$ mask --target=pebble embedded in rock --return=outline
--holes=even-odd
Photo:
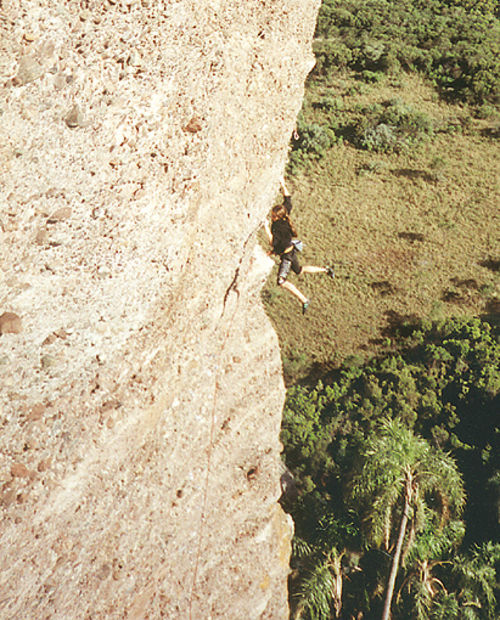
[[[193,117],[187,124],[184,128],[185,131],[192,133],[196,133],[202,129],[202,126],[200,121],[197,117]]]
[[[15,501],[16,497],[16,493],[15,489],[7,488],[0,494],[0,502],[4,507],[8,507]]]
[[[103,580],[105,579],[111,574],[112,570],[110,565],[108,564],[104,564],[98,572],[96,576],[99,580]]]
[[[128,59],[128,64],[133,67],[137,67],[140,66],[141,62],[141,58],[139,54],[136,50],[132,50]]]
[[[50,345],[51,344],[57,340],[57,336],[53,333],[46,337],[42,343],[42,346]]]
[[[64,88],[67,84],[65,75],[61,73],[60,73],[55,76],[53,83],[56,90],[60,90]]]
[[[10,312],[4,312],[0,317],[0,334],[12,333],[16,334],[21,333],[22,329],[22,323],[20,318],[17,314]]]
[[[39,463],[37,468],[38,472],[43,472],[47,470],[51,467],[51,463],[52,459],[50,457],[45,459],[44,459]]]
[[[11,467],[11,473],[12,477],[29,477],[30,475],[30,471],[24,464],[20,463],[14,463]]]
[[[40,57],[43,59],[49,59],[53,57],[54,55],[55,50],[55,46],[53,42],[50,40],[46,40],[41,46],[39,50]]]
[[[39,62],[30,56],[24,56],[20,59],[17,73],[13,80],[14,85],[19,86],[25,85],[38,79],[43,75],[43,69]]]
[[[43,417],[46,407],[41,403],[36,403],[31,409],[30,413],[28,414],[27,419],[30,421],[34,421],[38,420]]]
[[[70,110],[67,115],[65,119],[66,124],[69,128],[84,127],[85,125],[85,121],[84,116],[77,103]]]
[[[48,233],[46,229],[44,228],[40,228],[37,232],[36,236],[35,237],[35,241],[37,245],[43,245],[47,243],[48,239]]]
[[[45,370],[46,370],[52,367],[57,364],[57,360],[54,356],[50,355],[43,355],[41,359],[41,367]]]
[[[56,223],[68,219],[72,215],[72,211],[71,207],[66,206],[59,209],[49,216],[47,222],[53,224],[51,223]]]

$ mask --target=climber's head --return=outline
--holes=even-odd
[[[277,205],[272,208],[271,215],[271,219],[273,222],[282,219],[288,219],[288,212],[283,203],[282,205]]]

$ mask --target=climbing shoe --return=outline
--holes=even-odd
[[[302,314],[305,314],[309,306],[310,301],[308,300],[306,300],[302,305]]]
[[[326,271],[327,275],[333,279],[335,278],[335,274],[333,266],[328,266],[326,269]]]

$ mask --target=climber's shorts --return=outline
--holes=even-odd
[[[302,269],[299,262],[295,248],[290,251],[291,252],[283,253],[280,257],[281,260],[278,272],[277,281],[278,286],[282,284],[286,281],[291,268],[297,275],[301,273]]]

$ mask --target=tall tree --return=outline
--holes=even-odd
[[[311,620],[327,620],[333,617],[339,618],[342,610],[342,598],[344,579],[343,558],[346,553],[346,548],[338,546],[343,539],[345,545],[351,542],[359,533],[352,523],[345,523],[335,518],[333,514],[327,514],[319,522],[313,537],[315,542],[308,543],[299,537],[294,537],[293,554],[293,563],[295,567],[300,566],[299,577],[296,589],[296,602],[293,615],[294,620],[302,620],[307,618]],[[292,581],[294,578],[294,571],[292,571]]]
[[[452,520],[445,527],[438,531],[432,526],[421,532],[415,539],[415,543],[406,558],[402,556],[402,562],[406,570],[406,576],[399,589],[396,599],[398,606],[398,613],[400,617],[415,620],[428,620],[437,601],[448,595],[447,573],[452,562],[449,558],[454,556],[456,550],[463,539],[465,531],[465,524],[460,520]]]
[[[498,593],[498,569],[500,562],[500,543],[489,541],[479,546],[475,545],[467,554],[455,556],[451,564],[451,573],[457,581],[457,598],[462,616],[471,620],[482,619],[492,620],[499,617],[499,608],[496,597]]]
[[[378,431],[368,436],[362,448],[360,470],[354,475],[350,488],[352,499],[360,506],[363,516],[363,528],[368,541],[377,546],[383,545],[388,551],[393,550],[391,568],[387,583],[382,620],[387,620],[390,616],[391,603],[403,548],[407,552],[411,547],[417,533],[433,524],[439,531],[448,520],[461,512],[465,501],[462,479],[454,461],[449,455],[432,447],[397,420],[384,419]]]

